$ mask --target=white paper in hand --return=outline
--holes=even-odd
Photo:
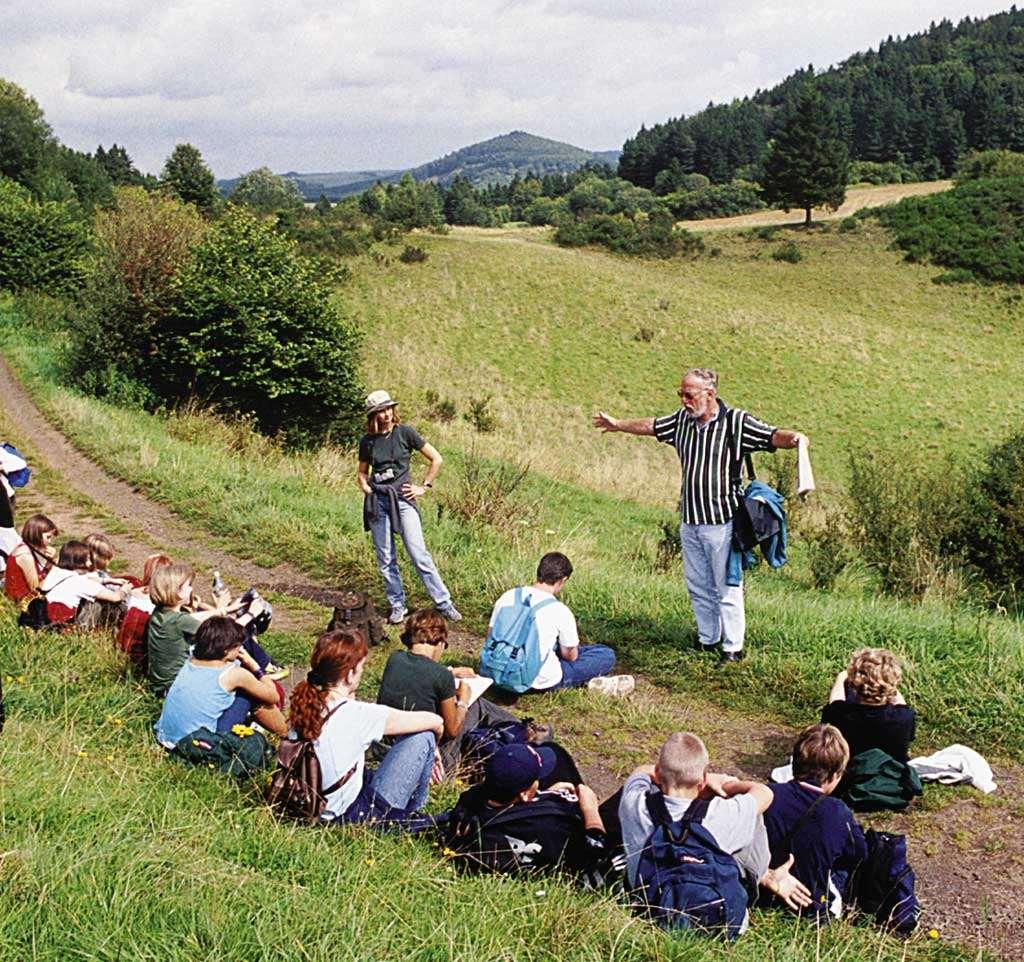
[[[797,495],[802,496],[815,489],[814,478],[808,451],[808,440],[804,437],[800,437],[798,444],[797,471]]]

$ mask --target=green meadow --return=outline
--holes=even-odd
[[[835,673],[859,645],[887,645],[907,658],[906,694],[919,713],[918,747],[927,751],[955,741],[1019,761],[1024,757],[1024,632],[1017,621],[946,598],[911,606],[878,595],[871,573],[854,564],[829,593],[812,589],[804,544],[796,537],[787,569],[755,572],[748,580],[749,659],[725,673],[688,651],[695,632],[677,564],[658,564],[662,524],[673,525],[679,467],[672,450],[648,440],[601,435],[588,425],[594,409],[636,417],[674,410],[680,373],[693,365],[717,367],[725,400],[810,435],[822,501],[840,495],[851,450],[884,448],[968,459],[1020,426],[1020,301],[1010,288],[935,285],[931,268],[906,264],[869,220],[855,230],[714,236],[715,253],[693,261],[649,262],[554,247],[534,230],[461,231],[415,238],[430,256],[419,265],[384,259],[359,261],[338,298],[367,330],[367,386],[387,388],[446,460],[434,492],[423,503],[428,542],[471,628],[482,631],[496,594],[529,578],[540,553],[565,550],[578,569],[565,593],[587,639],[613,643],[625,668],[646,674],[668,697],[692,694],[765,719],[797,726],[814,720]],[[0,823],[4,825],[0,942],[9,958],[118,958],[127,943],[138,958],[567,959],[963,959],[976,957],[920,936],[906,947],[866,929],[835,925],[822,933],[764,913],[736,950],[655,933],[608,898],[576,893],[564,884],[461,879],[425,844],[278,826],[256,804],[255,791],[166,764],[148,737],[155,707],[115,655],[84,639],[62,640],[57,655],[15,629],[5,614],[0,629],[10,720],[0,743]],[[0,347],[54,423],[99,462],[243,557],[290,561],[320,578],[379,588],[354,479],[355,452],[333,447],[295,454],[197,410],[159,416],[117,409],[59,386],[60,331],[25,325],[10,301],[0,306]],[[498,421],[493,432],[480,432],[462,415],[485,398]],[[770,251],[793,238],[804,258],[797,264],[775,262]],[[450,422],[428,415],[429,391],[457,406]],[[300,659],[311,639],[283,637],[280,649]],[[779,454],[777,472],[792,472],[792,461]],[[654,711],[650,749],[659,735]]]

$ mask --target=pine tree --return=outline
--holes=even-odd
[[[834,122],[820,92],[815,85],[808,83],[799,92],[784,112],[768,157],[765,164],[764,197],[771,204],[777,204],[787,210],[796,207],[806,212],[805,224],[810,225],[813,206],[826,206],[835,211],[845,199],[848,162],[847,148],[837,136]]]
[[[206,165],[199,150],[191,144],[177,144],[166,162],[160,179],[180,201],[194,204],[200,211],[208,216],[215,212],[221,201],[213,173]]]

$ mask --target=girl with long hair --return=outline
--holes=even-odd
[[[410,819],[426,803],[436,744],[445,726],[439,714],[423,711],[405,711],[357,700],[355,696],[369,652],[363,634],[355,628],[324,632],[316,642],[307,679],[294,688],[290,701],[290,724],[299,737],[313,742],[324,787],[342,782],[328,797],[323,819],[331,821],[397,824]],[[387,736],[404,736],[391,747],[375,772],[364,769],[364,754],[371,743]]]
[[[52,540],[59,532],[56,524],[42,514],[34,514],[27,519],[21,530],[21,540],[10,552],[7,563],[4,587],[7,597],[22,607],[32,598],[54,563],[55,551],[51,544]]]

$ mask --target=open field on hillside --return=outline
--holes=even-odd
[[[713,366],[721,373],[721,396],[775,424],[800,428],[810,436],[817,477],[826,491],[843,483],[851,449],[885,446],[968,455],[1006,436],[1024,416],[1024,392],[1011,387],[1021,383],[1021,302],[1015,289],[933,285],[934,268],[905,264],[876,223],[868,222],[856,232],[786,232],[766,241],[744,233],[716,236],[707,242],[720,253],[691,261],[642,261],[586,250],[562,250],[542,241],[535,231],[457,231],[447,237],[418,236],[431,258],[418,266],[365,264],[342,297],[368,331],[367,380],[374,386],[387,386],[405,403],[406,415],[423,426],[425,392],[431,388],[466,412],[470,399],[489,397],[500,424],[493,434],[480,434],[460,417],[447,424],[427,422],[431,437],[442,446],[528,463],[535,471],[588,488],[670,508],[678,493],[678,463],[669,447],[617,435],[604,437],[589,426],[589,415],[600,407],[617,416],[657,415],[673,410],[681,372],[691,366]],[[804,256],[798,265],[774,261],[770,252],[791,238]]]
[[[814,221],[832,221],[847,217],[863,209],[894,203],[906,197],[927,195],[949,189],[953,185],[951,180],[900,184],[856,186],[848,189],[844,203],[835,211],[824,208],[814,208],[813,213]],[[766,210],[730,217],[685,221],[681,221],[679,225],[692,230],[716,230],[735,229],[768,225],[803,225],[804,213],[799,210]]]

